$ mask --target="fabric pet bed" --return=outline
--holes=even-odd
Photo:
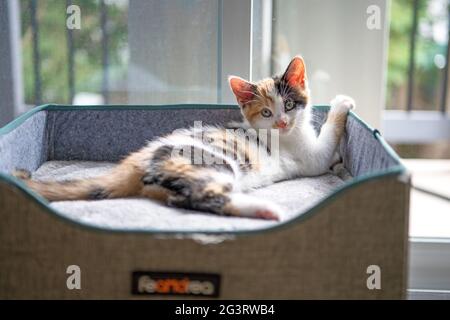
[[[340,146],[343,163],[339,170],[317,177],[304,177],[279,183],[253,191],[255,195],[275,201],[286,210],[281,222],[225,217],[166,207],[146,199],[116,199],[93,201],[65,201],[49,203],[9,174],[16,168],[29,169],[37,180],[71,179],[101,174],[130,152],[139,149],[149,139],[200,120],[206,124],[218,124],[241,118],[237,106],[217,105],[116,106],[75,106],[45,105],[32,110],[0,130],[0,298],[159,298],[163,297],[274,298],[402,298],[405,292],[406,280],[407,221],[409,205],[409,178],[398,158],[376,130],[371,129],[352,112],[348,118],[345,137]],[[67,267],[77,265],[81,271],[81,289],[69,290]],[[369,289],[367,283],[373,264],[381,269],[381,289]],[[318,129],[326,117],[328,106],[315,106],[314,111]]]

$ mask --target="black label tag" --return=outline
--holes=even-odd
[[[219,297],[220,281],[220,275],[216,274],[196,273],[166,272],[155,272],[137,271],[132,273],[132,294],[139,295],[184,295],[204,297]]]

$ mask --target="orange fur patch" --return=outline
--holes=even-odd
[[[157,185],[148,185],[150,186],[145,186],[141,191],[140,196],[155,200],[161,202],[166,203],[168,198],[171,194],[168,190],[164,188]]]
[[[203,191],[206,193],[212,193],[217,195],[222,194],[226,192],[225,186],[221,183],[213,182],[209,182],[205,187]]]
[[[333,111],[328,114],[327,122],[334,124],[335,133],[338,138],[339,139],[340,139],[344,131],[346,123],[347,118],[347,114],[346,113],[338,112],[333,112]]]
[[[269,108],[273,112],[275,111],[275,107],[273,97],[272,99],[271,93],[275,91],[274,83],[273,79],[269,78],[260,81],[256,85],[256,92],[252,100],[244,105],[243,112],[247,120],[251,123],[255,121],[260,115],[263,108]]]

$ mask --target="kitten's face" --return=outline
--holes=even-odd
[[[277,77],[265,79],[255,83],[251,83],[241,78],[233,76],[229,78],[230,87],[235,95],[243,115],[252,127],[258,129],[279,129],[280,134],[284,135],[289,134],[296,123],[301,117],[309,99],[309,91],[307,87],[305,66],[302,57],[295,57],[291,62],[282,77]]]

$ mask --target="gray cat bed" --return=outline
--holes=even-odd
[[[351,112],[348,120],[345,138],[340,147],[345,169],[317,177],[304,177],[279,183],[253,191],[254,195],[275,201],[286,210],[280,222],[226,217],[166,207],[147,199],[117,199],[93,201],[65,201],[49,203],[31,191],[20,181],[9,175],[16,168],[28,169],[38,180],[71,179],[102,174],[128,153],[139,149],[149,139],[200,120],[207,124],[218,124],[240,119],[239,111],[235,106],[209,105],[132,106],[98,106],[84,107],[48,105],[34,109],[0,130],[0,275],[0,298],[52,297],[117,298],[133,297],[137,290],[130,291],[130,275],[139,270],[213,273],[219,275],[222,283],[219,298],[264,298],[347,297],[400,298],[405,290],[405,241],[407,237],[408,185],[404,168],[395,154],[379,135]],[[64,283],[65,272],[58,269],[67,264],[83,265],[99,277],[85,290],[71,291],[57,283]],[[366,267],[373,264],[383,265],[383,279],[390,279],[380,291],[369,291],[365,285]],[[275,291],[260,291],[276,282],[293,278],[297,279],[294,285]],[[327,107],[314,108],[318,129],[326,117]],[[37,282],[32,278],[37,268],[46,274]]]

